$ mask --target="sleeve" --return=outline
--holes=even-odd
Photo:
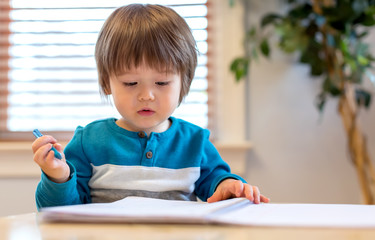
[[[73,138],[66,147],[64,151],[67,162],[70,168],[71,174],[70,180],[64,183],[56,183],[51,181],[46,174],[42,173],[41,180],[38,185],[36,192],[36,199],[37,209],[40,210],[40,208],[46,207],[79,204],[91,202],[90,191],[88,183],[91,177],[91,166],[84,153],[82,143],[83,127],[78,127]]]
[[[228,178],[238,179],[245,183],[247,182],[244,179],[237,175],[231,173],[229,165],[223,160],[217,150],[214,146],[209,140],[209,133],[210,132],[206,131],[204,139],[202,141],[203,146],[202,149],[201,172],[200,178],[198,180],[195,185],[196,189],[196,195],[203,201],[207,201],[207,197],[208,198],[213,195],[218,185],[224,180]]]

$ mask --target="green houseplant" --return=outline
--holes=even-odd
[[[366,138],[358,123],[359,108],[369,108],[371,103],[372,93],[365,88],[363,83],[366,78],[375,79],[370,70],[375,59],[370,53],[368,44],[364,40],[370,28],[375,25],[375,0],[286,0],[288,9],[287,13],[268,13],[261,18],[260,25],[251,27],[246,34],[244,56],[233,59],[230,68],[238,82],[249,73],[249,65],[261,55],[268,57],[272,54],[269,40],[271,36],[276,35],[278,45],[286,54],[298,53],[300,63],[307,64],[310,68],[310,75],[319,76],[322,81],[321,90],[317,97],[316,105],[319,111],[323,111],[326,102],[330,97],[338,98],[338,110],[347,136],[349,153],[356,169],[365,204],[375,204],[375,171],[368,152]],[[233,0],[229,2],[233,4]]]

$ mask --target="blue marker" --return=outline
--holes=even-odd
[[[54,151],[54,156],[59,159],[61,160],[62,158],[61,154],[52,146],[51,150]],[[37,138],[41,137],[42,136],[43,136],[38,129],[34,129],[33,131],[33,135]]]

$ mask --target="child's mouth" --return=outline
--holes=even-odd
[[[138,110],[138,114],[142,116],[150,116],[154,114],[155,112],[153,110],[149,109],[143,109],[139,111]]]

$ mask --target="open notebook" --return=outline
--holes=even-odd
[[[256,226],[290,226],[315,227],[375,228],[375,206],[369,205],[323,204],[253,204],[246,199],[238,198],[212,203],[182,201],[166,200],[137,197],[129,197],[112,203],[101,203],[55,207],[46,208],[42,209],[41,220],[49,222],[92,222],[103,223],[107,222],[138,223],[198,223],[221,224]]]

